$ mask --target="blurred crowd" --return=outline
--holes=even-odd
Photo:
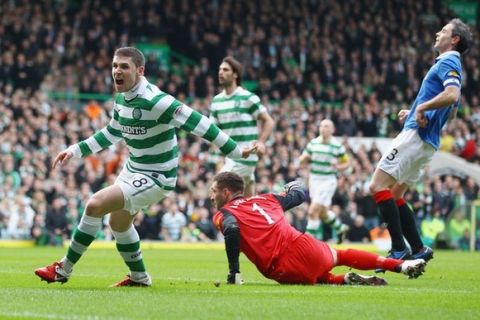
[[[320,1],[203,1],[175,0],[123,1],[5,1],[0,3],[0,173],[0,238],[34,239],[40,244],[61,244],[79,220],[88,197],[113,180],[128,155],[126,147],[121,144],[80,161],[73,161],[59,170],[51,170],[51,158],[68,145],[87,137],[104,126],[110,116],[111,102],[87,101],[79,109],[71,108],[70,102],[49,99],[51,91],[72,96],[78,93],[112,93],[110,69],[112,53],[118,47],[143,42],[168,44],[172,50],[193,60],[196,64],[185,64],[174,58],[169,66],[163,65],[152,55],[147,55],[146,76],[162,89],[207,115],[209,103],[218,90],[216,76],[219,63],[225,55],[233,55],[245,64],[244,81],[252,86],[277,123],[268,144],[268,151],[257,169],[257,192],[281,191],[283,184],[298,177],[306,179],[306,173],[298,169],[297,159],[308,141],[318,135],[318,122],[325,117],[332,119],[336,126],[336,135],[342,137],[354,161],[351,169],[339,177],[339,186],[334,198],[334,209],[352,229],[349,236],[351,241],[372,241],[371,231],[380,225],[375,203],[368,194],[367,185],[376,163],[381,155],[379,149],[360,147],[355,153],[348,145],[348,136],[393,137],[403,128],[397,117],[398,110],[408,107],[415,97],[423,77],[436,58],[432,47],[436,33],[453,15],[440,0],[375,1],[371,0]],[[208,195],[208,184],[220,163],[204,141],[179,131],[179,149],[182,155],[176,196],[139,213],[135,222],[141,238],[190,241],[214,241],[218,236],[211,221],[212,210]],[[454,176],[427,176],[407,194],[424,237],[438,241],[446,232],[452,240],[447,243],[460,247],[467,241],[465,232],[470,226],[462,209],[478,197],[478,187],[471,178],[462,179]],[[476,46],[463,58],[464,74],[461,107],[458,118],[445,126],[441,149],[480,164],[480,55]],[[306,223],[306,205],[288,213],[287,217],[297,229],[304,230]],[[99,238],[110,239],[109,229],[105,226]],[[479,31],[472,28],[474,39],[478,39]],[[329,238],[330,232],[326,229],[323,237]]]

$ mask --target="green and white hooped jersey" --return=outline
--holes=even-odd
[[[324,143],[323,139],[320,135],[319,137],[312,139],[307,145],[304,151],[304,153],[308,154],[311,158],[310,165],[310,174],[317,175],[325,176],[327,175],[332,176],[337,174],[339,171],[332,166],[332,164],[336,158],[337,161],[345,155],[346,151],[344,146],[334,138],[331,138],[329,143]]]
[[[125,168],[132,172],[143,173],[153,178],[159,186],[167,190],[173,190],[176,182],[178,162],[178,149],[175,128],[179,128],[208,140],[217,146],[224,154],[233,158],[241,158],[241,150],[234,141],[207,118],[159,89],[142,77],[140,82],[130,91],[117,94],[113,109],[113,116],[108,125],[87,139],[68,148],[78,158],[87,156],[106,148],[122,139],[126,142],[129,152],[129,158]]]
[[[257,119],[260,113],[267,112],[266,108],[261,104],[258,96],[239,86],[234,91],[230,96],[224,91],[214,97],[210,107],[210,117],[213,122],[218,125],[220,129],[224,130],[229,136],[237,142],[240,147],[249,147],[254,141],[258,140],[259,132],[257,126]],[[247,159],[235,160],[236,162],[250,166],[256,166],[259,157],[253,153]]]

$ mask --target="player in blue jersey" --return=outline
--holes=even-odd
[[[399,115],[401,120],[406,119],[403,131],[393,140],[392,144],[380,161],[374,173],[370,186],[370,190],[386,223],[392,240],[392,246],[388,257],[399,259],[416,259],[421,258],[427,261],[433,258],[433,253],[432,249],[424,245],[416,228],[413,213],[403,198],[405,191],[419,179],[422,169],[429,163],[438,147],[442,128],[448,119],[456,114],[461,94],[462,69],[460,55],[467,52],[472,41],[472,36],[468,26],[459,19],[453,19],[436,34],[436,41],[434,47],[439,55],[423,80],[417,96],[410,110],[400,110]],[[409,242],[411,251],[407,248],[404,238]]]

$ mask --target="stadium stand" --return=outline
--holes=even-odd
[[[438,28],[455,15],[441,0],[371,1],[367,0],[325,1],[127,1],[22,1],[5,1],[0,4],[0,166],[0,239],[34,239],[39,244],[61,244],[69,235],[82,213],[86,198],[114,178],[129,153],[123,144],[79,161],[73,161],[61,170],[51,171],[51,157],[70,144],[87,137],[106,123],[112,105],[111,56],[116,47],[135,44],[147,54],[146,77],[154,80],[161,89],[180,98],[204,114],[208,114],[208,103],[218,90],[216,78],[217,68],[223,56],[231,54],[245,64],[244,85],[258,94],[276,122],[276,127],[269,141],[268,151],[257,170],[257,191],[280,191],[282,184],[306,173],[296,169],[296,162],[306,143],[316,135],[319,120],[328,117],[336,124],[336,135],[342,137],[353,159],[352,169],[342,176],[334,200],[335,209],[344,222],[353,225],[357,215],[363,216],[366,229],[373,229],[380,224],[375,205],[367,190],[368,181],[381,154],[376,145],[351,148],[348,137],[393,137],[402,127],[396,116],[399,109],[408,106],[415,96],[423,76],[434,58],[431,41]],[[174,204],[190,223],[183,230],[190,234],[198,234],[192,222],[202,231],[204,208],[213,214],[206,188],[219,163],[203,141],[179,132],[179,145],[182,158]],[[459,118],[446,126],[441,149],[477,165],[480,161],[480,58],[477,46],[464,59],[465,81]],[[445,222],[453,210],[461,206],[469,213],[469,204],[478,198],[479,186],[473,179],[453,173],[441,175],[426,174],[423,180],[407,194],[420,226],[436,217]],[[139,215],[135,224],[143,238],[160,239],[162,216],[172,208],[165,203],[152,206]],[[287,216],[298,229],[305,228],[306,206],[291,211]],[[455,246],[463,248],[464,242],[458,227],[455,231]],[[207,237],[188,237],[200,241],[216,237],[211,230]],[[111,238],[108,227],[98,237]],[[478,29],[472,28],[475,40],[479,38]]]

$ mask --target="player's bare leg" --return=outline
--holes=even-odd
[[[72,240],[65,257],[60,261],[46,267],[36,269],[35,274],[47,282],[67,282],[70,275],[71,275],[74,264],[78,261],[91,243],[102,226],[102,217],[109,212],[122,209],[124,205],[124,199],[122,191],[118,186],[113,185],[96,192],[87,202],[85,210],[79,224],[73,232]]]
[[[119,210],[111,213],[109,224],[116,241],[116,247],[130,271],[128,275],[122,280],[112,285],[112,287],[131,286],[150,286],[152,282],[150,277],[146,271],[140,248],[140,238],[133,224],[134,215],[125,210]]]
[[[244,188],[244,196],[247,198],[253,196],[255,193],[255,181],[252,181],[254,180],[244,178],[245,185]]]

